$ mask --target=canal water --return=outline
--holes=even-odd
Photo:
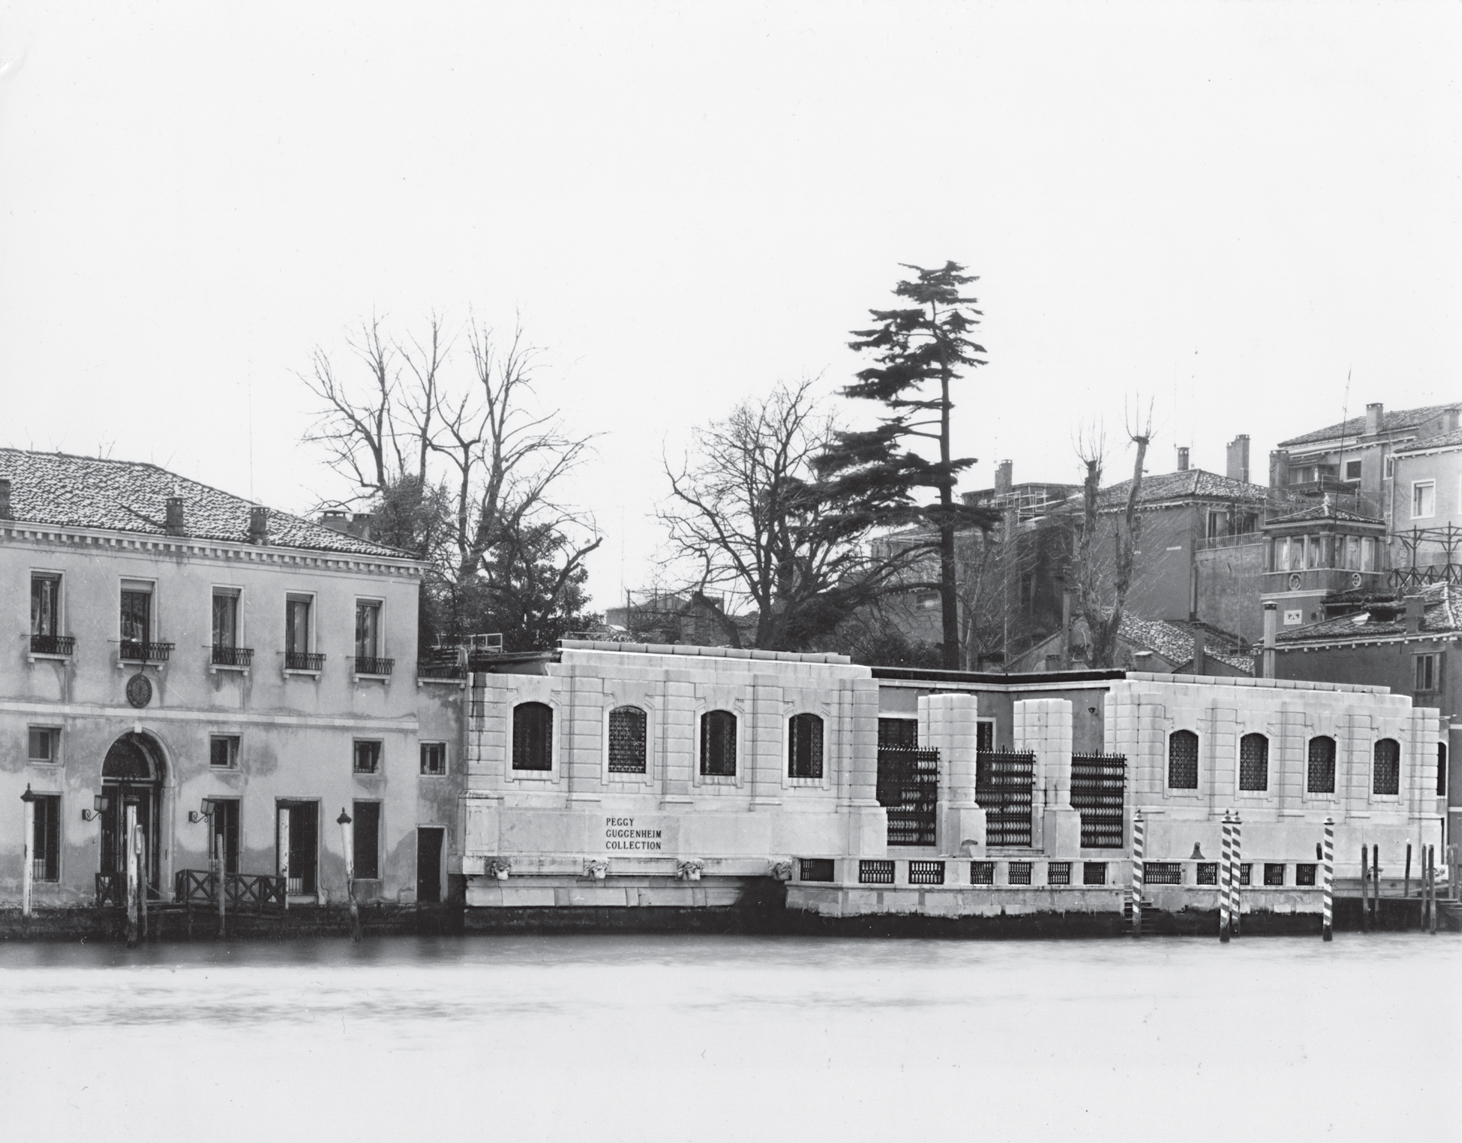
[[[0,1139],[277,1140],[877,1140],[895,1143],[1030,1140],[1454,1140],[1462,1138],[1462,941],[1453,936],[1340,934],[1330,946],[1315,939],[1028,941],[851,940],[663,935],[421,938],[142,947],[18,944],[0,947],[0,1091],[6,1097]]]

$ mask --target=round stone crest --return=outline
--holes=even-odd
[[[139,708],[146,707],[151,700],[153,692],[152,684],[145,674],[140,673],[129,678],[126,684],[126,696],[129,703],[134,707]]]

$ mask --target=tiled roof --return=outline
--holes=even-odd
[[[1450,446],[1462,446],[1462,429],[1458,429],[1396,447],[1394,451],[1397,455]]]
[[[1317,504],[1283,516],[1272,518],[1266,522],[1271,525],[1305,522],[1315,520],[1331,520],[1375,524],[1384,524],[1380,517],[1366,516],[1336,507],[1333,503],[1326,502]]]
[[[11,510],[16,521],[165,535],[166,499],[176,494],[184,500],[184,533],[195,538],[247,543],[252,502],[177,475],[151,464],[0,448],[0,477],[11,480]],[[411,558],[405,553],[354,537],[280,511],[269,510],[268,543],[277,546],[373,556]]]
[[[1253,656],[1242,651],[1236,638],[1206,624],[1143,619],[1124,613],[1119,633],[1122,640],[1131,645],[1151,650],[1179,667],[1190,664],[1194,655],[1195,631],[1202,630],[1205,636],[1205,657],[1217,660],[1244,673],[1253,674]]]
[[[1459,408],[1457,403],[1445,405],[1431,406],[1408,410],[1383,411],[1381,428],[1382,432],[1398,431],[1419,425],[1449,410]],[[1280,447],[1315,443],[1340,437],[1361,435],[1365,432],[1366,418],[1361,416],[1279,442]]]
[[[1266,486],[1235,480],[1199,469],[1189,469],[1170,473],[1144,476],[1139,494],[1139,503],[1205,498],[1261,504],[1267,501],[1270,491]],[[1099,506],[1108,509],[1125,505],[1131,481],[1127,480],[1101,489]]]
[[[1360,612],[1279,631],[1275,639],[1281,644],[1298,644],[1347,640],[1362,640],[1406,634],[1404,601],[1392,600],[1373,604]],[[1419,631],[1424,634],[1440,634],[1462,630],[1462,586],[1439,583],[1430,586],[1417,593],[1424,601],[1424,611]]]

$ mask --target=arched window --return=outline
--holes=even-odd
[[[1173,731],[1169,738],[1169,758],[1168,787],[1172,789],[1198,789],[1198,738],[1195,732],[1185,730]]]
[[[647,719],[645,711],[637,707],[623,706],[611,710],[609,717],[609,772],[614,773],[646,774],[647,744]]]
[[[515,706],[513,713],[513,742],[512,769],[527,771],[547,771],[552,769],[552,752],[553,718],[551,707],[543,703],[527,702]]]
[[[1439,797],[1445,796],[1447,791],[1447,745],[1439,742],[1437,752],[1437,775],[1436,792]]]
[[[794,715],[789,721],[789,776],[795,778],[821,779],[823,775],[823,721],[821,717],[808,713]]]
[[[729,711],[717,710],[703,714],[701,721],[700,774],[708,776],[736,776],[736,716]]]
[[[1266,791],[1268,775],[1268,740],[1265,735],[1258,733],[1251,733],[1243,736],[1240,743],[1239,789],[1243,791]]]
[[[1308,750],[1307,792],[1331,794],[1335,793],[1335,774],[1336,744],[1333,738],[1326,736],[1318,736],[1310,740]]]
[[[1399,793],[1400,747],[1396,739],[1382,738],[1375,742],[1373,750],[1373,793],[1380,795],[1395,795]]]

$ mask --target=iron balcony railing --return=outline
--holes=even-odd
[[[290,670],[315,671],[322,671],[325,658],[324,653],[314,653],[294,651],[285,651],[285,669]]]
[[[174,647],[173,643],[139,641],[123,639],[120,644],[120,657],[122,661],[153,663],[167,662]]]
[[[417,674],[419,678],[438,679],[460,679],[464,677],[464,668],[456,662],[448,663],[422,661],[417,663]]]
[[[352,661],[354,673],[360,675],[373,675],[386,676],[391,675],[395,659],[371,656],[355,656]]]
[[[31,634],[30,639],[30,649],[32,653],[63,656],[69,656],[73,654],[75,641],[75,637],[49,634]]]
[[[251,663],[253,648],[248,648],[214,645],[211,652],[211,660],[214,665],[234,667],[249,667]]]

